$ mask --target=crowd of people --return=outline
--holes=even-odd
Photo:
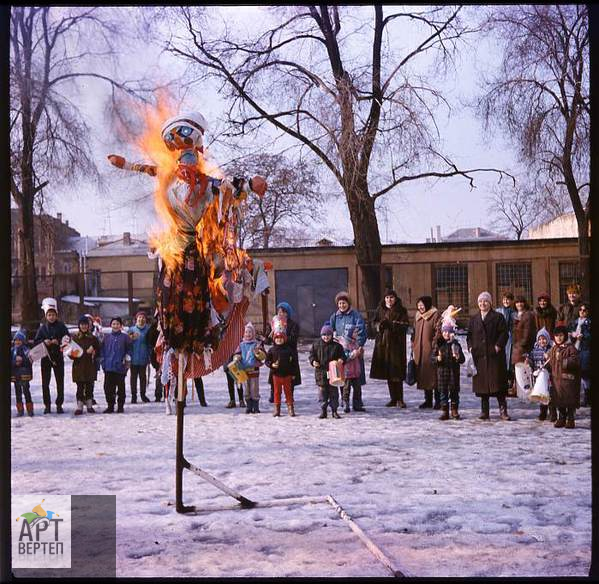
[[[575,410],[581,406],[588,406],[590,393],[590,305],[580,300],[580,286],[573,284],[567,288],[568,301],[555,309],[548,294],[540,294],[533,309],[523,297],[504,292],[500,306],[494,309],[490,292],[481,292],[477,298],[478,310],[468,321],[466,343],[473,371],[472,390],[481,401],[480,420],[490,420],[490,397],[497,398],[500,420],[510,420],[507,397],[515,395],[515,366],[523,362],[536,372],[548,371],[550,403],[541,403],[538,420],[551,420],[556,427],[575,428]],[[101,369],[104,374],[105,413],[123,413],[126,400],[126,379],[129,374],[130,403],[137,404],[138,392],[142,403],[149,402],[147,368],[155,368],[155,402],[167,399],[177,391],[160,373],[159,329],[156,323],[150,324],[143,310],[136,315],[134,324],[125,334],[121,317],[111,318],[109,333],[104,333],[98,319],[86,314],[79,319],[77,332],[71,336],[54,305],[45,306],[45,316],[30,350],[23,330],[14,335],[11,357],[17,416],[35,415],[29,384],[32,379],[32,360],[40,357],[44,415],[52,412],[50,384],[53,371],[56,385],[56,414],[64,414],[64,356],[72,360],[72,380],[76,387],[76,415],[95,412],[94,386]],[[375,336],[369,378],[386,381],[390,398],[385,407],[405,408],[404,381],[423,391],[424,399],[418,408],[441,410],[440,420],[459,419],[460,371],[466,360],[454,318],[460,310],[451,305],[442,313],[429,295],[418,298],[413,321],[394,290],[386,290],[371,323]],[[260,337],[251,323],[247,323],[238,347],[224,367],[229,394],[228,409],[237,407],[235,397],[248,414],[260,413],[260,371],[263,366],[268,369],[269,401],[274,404],[273,416],[280,417],[283,395],[289,416],[295,416],[294,389],[302,383],[298,351],[299,327],[290,304],[280,301],[268,335]],[[360,312],[352,307],[348,292],[339,292],[335,298],[336,309],[322,326],[319,337],[310,347],[308,361],[314,372],[320,407],[319,418],[340,418],[339,409],[342,404],[344,413],[365,412],[363,393],[367,370],[363,355],[368,333],[366,323]],[[193,380],[201,407],[207,407],[202,378]]]

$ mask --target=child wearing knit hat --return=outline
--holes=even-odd
[[[22,398],[25,397],[25,405],[29,416],[33,416],[34,412],[29,383],[32,378],[32,364],[29,355],[29,349],[25,346],[26,338],[23,332],[19,331],[14,335],[11,353],[11,379],[14,383],[16,402],[17,416],[22,417],[24,413]]]
[[[251,322],[248,322],[245,327],[243,338],[235,352],[233,359],[239,368],[245,372],[248,380],[243,383],[246,408],[246,413],[260,413],[259,406],[260,393],[259,392],[259,367],[263,365],[266,357],[262,343],[256,339],[256,335],[255,328]]]
[[[327,418],[327,408],[330,406],[333,418],[340,418],[337,411],[339,404],[339,399],[338,388],[330,384],[328,378],[328,373],[329,363],[336,360],[341,363],[345,363],[346,359],[345,351],[341,345],[333,339],[333,329],[329,323],[325,323],[320,332],[321,337],[316,341],[312,345],[309,356],[310,365],[315,368],[315,373],[316,383],[319,387],[319,402],[321,402],[321,413],[318,418]]]
[[[297,361],[296,354],[287,342],[287,335],[283,330],[279,330],[273,333],[274,344],[267,353],[265,363],[272,371],[272,376],[274,392],[274,400],[275,410],[273,414],[274,417],[279,417],[281,412],[281,395],[284,391],[289,415],[293,417],[295,416],[292,386],[294,373],[297,367]]]

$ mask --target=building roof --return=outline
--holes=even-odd
[[[149,250],[148,238],[147,234],[131,234],[127,232],[120,236],[114,235],[102,236],[97,238],[97,246],[87,252],[87,257],[93,257],[126,256],[146,256]]]
[[[458,241],[483,240],[504,240],[507,238],[505,237],[481,227],[475,227],[473,228],[461,228],[456,230],[452,233],[442,238],[442,241]]]

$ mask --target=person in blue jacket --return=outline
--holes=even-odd
[[[132,350],[130,337],[126,333],[122,332],[122,319],[119,317],[112,317],[110,324],[112,330],[110,334],[105,334],[101,347],[101,353],[102,367],[105,373],[104,388],[107,406],[103,413],[114,413],[115,395],[118,391],[117,413],[122,413],[124,410],[125,396],[125,376],[130,363]]]
[[[150,361],[150,351],[147,336],[151,326],[147,322],[145,311],[139,311],[136,315],[136,324],[130,328],[128,333],[132,343],[131,369],[130,374],[131,404],[137,403],[137,380],[139,377],[140,385],[140,397],[142,402],[146,403],[150,401],[146,395],[147,379],[147,367]]]
[[[346,335],[346,328],[354,326],[359,330],[357,340],[359,347],[363,348],[367,339],[367,332],[365,322],[362,316],[358,310],[351,308],[351,300],[348,292],[342,291],[335,296],[335,303],[337,310],[331,316],[329,320],[330,325],[333,329],[335,338],[340,338]],[[366,384],[365,368],[363,356],[359,357],[361,370],[360,379],[360,385],[362,386]]]
[[[22,417],[24,414],[23,397],[25,397],[25,404],[28,416],[34,416],[34,410],[30,390],[30,382],[32,378],[32,364],[29,355],[29,350],[26,345],[26,335],[21,331],[17,331],[14,336],[13,341],[13,346],[11,352],[11,379],[14,383],[15,391],[17,415]]]

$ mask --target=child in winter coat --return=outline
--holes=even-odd
[[[20,417],[24,415],[24,411],[22,399],[24,394],[25,400],[25,407],[29,416],[34,416],[34,411],[29,384],[32,378],[32,363],[29,356],[29,349],[25,346],[26,338],[23,332],[19,331],[14,335],[11,353],[11,379],[14,383],[15,391],[17,415]]]
[[[83,407],[86,406],[88,413],[95,413],[92,402],[93,388],[97,375],[95,360],[100,351],[100,344],[98,340],[90,330],[89,320],[86,316],[82,316],[78,322],[79,331],[73,337],[74,342],[78,344],[84,352],[78,358],[70,354],[67,356],[73,361],[72,374],[72,378],[77,388],[76,396],[77,407],[73,415],[79,415],[83,414]]]
[[[536,342],[533,348],[528,355],[528,362],[532,367],[535,372],[547,367],[548,353],[553,344],[549,332],[543,327],[538,332],[536,338]],[[547,413],[549,409],[550,421],[557,422],[557,411],[551,400],[548,405],[540,404],[540,411],[538,420],[543,421],[547,419]],[[550,384],[549,392],[551,396],[553,393],[553,389]]]
[[[246,413],[260,413],[259,406],[260,393],[259,392],[259,367],[264,364],[265,356],[263,346],[256,338],[256,333],[253,325],[250,321],[245,327],[244,336],[242,341],[234,354],[233,360],[238,363],[239,367],[246,372],[248,379],[244,386],[244,394],[246,405]]]
[[[286,332],[278,331],[273,334],[274,345],[269,350],[266,357],[265,363],[272,371],[275,410],[273,416],[277,417],[280,416],[281,406],[281,392],[284,391],[289,415],[293,417],[295,416],[292,388],[293,377],[297,367],[297,359],[295,353],[292,348],[287,342]]]
[[[349,414],[350,410],[349,401],[351,390],[353,388],[352,406],[354,411],[366,411],[362,402],[362,395],[360,379],[361,373],[361,361],[360,359],[363,355],[363,349],[358,340],[360,329],[355,325],[346,325],[344,336],[340,337],[338,341],[342,346],[345,352],[346,360],[344,371],[345,375],[345,381],[342,392],[342,397],[344,405],[344,412]]]
[[[321,338],[313,343],[309,356],[310,365],[315,368],[315,373],[316,383],[319,387],[319,402],[321,402],[321,413],[318,418],[327,418],[327,407],[330,405],[333,418],[340,418],[337,411],[339,403],[338,388],[329,384],[328,373],[329,363],[336,360],[340,363],[345,363],[346,356],[342,346],[337,341],[333,340],[333,328],[329,325],[324,325],[320,332]]]
[[[555,345],[549,351],[549,364],[551,375],[551,380],[554,390],[552,400],[560,415],[554,425],[557,428],[565,427],[570,429],[575,427],[575,413],[580,404],[580,366],[578,350],[571,344],[566,342],[568,337],[567,327],[559,325],[553,331]]]
[[[131,341],[128,335],[122,332],[122,319],[119,317],[112,317],[110,324],[112,331],[110,334],[105,335],[101,346],[102,366],[105,372],[104,389],[107,405],[108,406],[103,413],[114,413],[115,398],[117,401],[117,413],[123,413],[125,400],[125,376],[131,360]]]
[[[455,329],[452,324],[446,323],[441,326],[441,336],[437,338],[432,355],[432,360],[436,363],[437,385],[442,413],[438,420],[448,420],[451,401],[451,417],[456,420],[460,418],[458,409],[459,405],[460,377],[460,365],[466,361],[460,344],[455,337]]]

